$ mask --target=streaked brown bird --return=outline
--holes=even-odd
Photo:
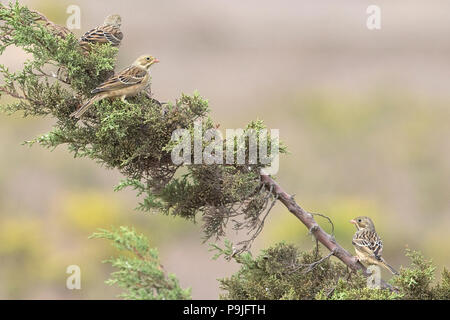
[[[72,33],[70,30],[63,26],[58,25],[54,23],[51,21],[41,13],[37,11],[32,11],[36,16],[34,20],[38,23],[42,24],[43,25],[51,32],[55,35],[63,39],[65,39],[68,35]]]
[[[109,43],[113,46],[119,46],[123,38],[123,34],[120,29],[121,23],[121,19],[120,15],[114,14],[106,17],[102,26],[92,29],[87,32],[81,37],[79,42],[81,47],[85,52],[89,52],[91,48],[90,44],[94,44],[97,43],[102,44]]]
[[[154,64],[159,62],[158,59],[150,55],[142,55],[130,66],[113,76],[90,92],[96,95],[90,99],[80,108],[71,114],[72,117],[79,118],[90,108],[92,104],[106,98],[115,98],[120,97],[125,103],[125,98],[137,94],[146,88],[149,84],[150,75],[149,74],[149,68]]]
[[[369,217],[361,216],[351,220],[350,223],[355,224],[357,230],[352,240],[352,243],[355,249],[357,259],[362,262],[371,265],[377,265],[382,266],[397,276],[398,272],[385,261],[382,257],[383,244],[375,229],[373,221]]]

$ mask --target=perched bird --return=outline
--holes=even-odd
[[[150,66],[159,62],[159,60],[149,55],[142,55],[130,66],[113,76],[90,92],[96,95],[90,99],[80,108],[71,114],[72,117],[79,118],[87,111],[92,104],[103,99],[120,97],[124,103],[126,97],[135,95],[147,87],[150,79],[149,70]]]
[[[63,26],[58,25],[49,20],[41,13],[36,11],[32,11],[36,16],[35,15],[34,21],[44,26],[51,32],[55,35],[63,39],[65,39],[68,35],[72,33],[70,30]]]
[[[104,21],[103,25],[93,29],[87,32],[81,37],[79,42],[82,49],[86,52],[90,52],[90,44],[98,43],[101,44],[109,43],[113,46],[119,46],[123,38],[123,34],[120,29],[121,23],[121,18],[118,14],[114,14],[106,17]]]
[[[369,217],[362,216],[354,219],[349,222],[356,225],[357,230],[353,238],[352,243],[355,249],[358,260],[362,262],[366,263],[370,265],[378,265],[384,267],[394,274],[398,274],[398,272],[389,265],[382,257],[382,253],[383,245],[381,240],[377,233],[376,233],[374,224]]]

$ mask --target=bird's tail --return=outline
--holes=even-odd
[[[88,55],[90,52],[92,48],[91,49],[91,45],[90,43],[86,41],[80,40],[79,42],[80,48],[81,48],[84,55]]]
[[[70,117],[73,117],[78,119],[89,109],[92,104],[104,98],[103,97],[102,95],[96,95],[90,99],[81,107],[71,114]]]
[[[381,262],[383,263],[381,264],[393,274],[396,275],[400,274],[391,266],[382,258]]]

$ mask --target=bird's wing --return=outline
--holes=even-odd
[[[353,245],[360,250],[365,252],[370,255],[373,256],[379,260],[381,259],[383,245],[381,240],[375,231],[362,229],[357,231],[354,236],[352,242]]]
[[[140,67],[132,66],[125,69],[118,74],[110,78],[105,82],[100,85],[90,93],[97,93],[107,91],[111,91],[125,88],[134,85],[141,83],[145,78],[147,74],[146,70]]]
[[[88,31],[81,38],[81,42],[100,43],[110,43],[114,46],[118,46],[123,38],[123,34],[118,27],[111,26],[101,26]]]
[[[114,46],[119,46],[121,41],[123,38],[123,33],[119,30],[121,29],[111,26],[106,26],[104,29],[104,34],[106,39]]]

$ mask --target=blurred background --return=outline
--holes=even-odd
[[[281,159],[278,181],[306,210],[328,214],[335,223],[337,241],[353,253],[351,242],[355,227],[347,222],[360,214],[372,217],[384,242],[384,257],[396,268],[409,263],[404,254],[406,247],[420,250],[438,266],[437,271],[450,266],[450,81],[450,1],[376,1],[381,9],[381,30],[368,31],[366,9],[372,2],[362,0],[320,1],[213,0],[131,1],[19,1],[43,13],[54,22],[65,25],[68,16],[66,8],[73,3],[81,8],[81,30],[73,30],[78,36],[101,23],[107,14],[121,13],[124,37],[118,58],[118,69],[127,66],[140,54],[150,53],[162,61],[152,69],[152,90],[160,101],[173,100],[183,92],[190,94],[196,89],[209,100],[213,118],[224,132],[226,128],[243,128],[251,119],[264,119],[269,128],[278,128],[291,153]],[[114,299],[120,291],[104,284],[113,268],[101,261],[117,254],[106,241],[87,239],[96,229],[129,224],[145,234],[158,249],[166,269],[176,274],[184,287],[192,287],[192,298],[217,299],[220,292],[216,278],[229,277],[239,266],[223,260],[213,261],[207,244],[202,244],[201,225],[166,216],[135,211],[138,202],[133,191],[112,192],[122,177],[86,159],[75,159],[62,147],[51,152],[38,147],[27,148],[20,143],[50,131],[53,119],[24,119],[19,115],[0,115],[0,299]],[[308,249],[315,245],[306,229],[279,203],[274,209],[253,248],[253,252],[283,240]],[[73,264],[81,267],[81,290],[66,290],[66,267]],[[19,49],[10,48],[0,57],[1,63],[17,70],[26,57]],[[318,222],[329,231],[328,223],[317,218]]]

